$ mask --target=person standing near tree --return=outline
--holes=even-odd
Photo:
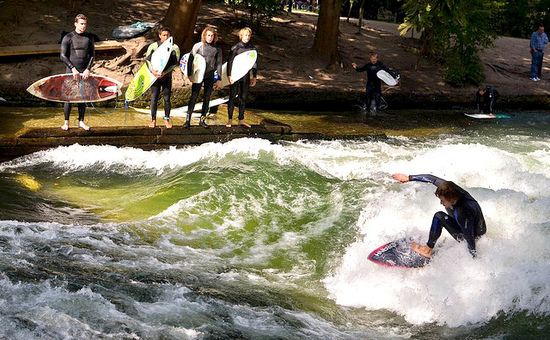
[[[88,18],[83,14],[78,14],[75,18],[74,22],[75,30],[64,36],[61,43],[60,59],[64,62],[67,68],[67,73],[72,73],[75,80],[88,79],[91,73],[91,67],[94,61],[95,52],[94,47],[94,40],[92,35],[86,32]],[[84,120],[86,107],[85,103],[78,103],[77,105],[79,114],[78,118],[79,122],[79,127],[89,131],[90,127],[84,123]],[[64,103],[64,116],[65,120],[64,124],[61,128],[64,130],[69,130],[69,121],[72,103]]]
[[[248,73],[242,78],[237,81],[234,81],[231,76],[231,72],[234,59],[236,56],[244,52],[255,49],[253,45],[250,42],[252,31],[250,28],[246,27],[239,31],[240,42],[232,47],[229,53],[227,65],[227,73],[230,84],[230,90],[228,106],[228,122],[226,127],[231,127],[232,125],[233,113],[236,101],[238,103],[239,115],[238,117],[240,125],[250,128],[250,125],[244,122],[244,115],[247,97],[250,86],[255,86],[257,77],[257,67],[256,63]],[[250,74],[252,71],[252,79]]]
[[[542,65],[544,54],[545,45],[549,42],[548,38],[544,30],[544,25],[540,23],[538,30],[532,33],[530,41],[530,50],[532,57],[532,61],[530,77],[531,81],[540,81],[542,72]]]

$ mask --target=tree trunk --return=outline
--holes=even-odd
[[[190,50],[194,42],[194,38],[193,34],[199,11],[202,0],[171,0],[165,17],[162,21],[163,25],[170,27],[175,42],[180,48],[183,54],[186,51]]]
[[[317,27],[312,50],[314,54],[319,57],[328,64],[331,64],[338,61],[339,56],[338,45],[339,28],[341,4],[342,0],[321,0]]]
[[[359,14],[358,25],[358,31],[360,32],[362,28],[363,19],[364,9],[365,0],[363,0],[360,6]]]

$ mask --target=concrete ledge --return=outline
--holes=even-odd
[[[211,142],[223,143],[238,138],[259,138],[266,139],[272,142],[283,141],[297,141],[303,139],[315,140],[320,139],[361,139],[386,138],[384,134],[341,136],[334,136],[317,133],[313,134],[293,133],[291,126],[271,119],[265,119],[258,124],[248,128],[241,126],[235,126],[228,128],[223,125],[212,125],[207,129],[197,126],[187,128],[176,126],[169,130],[164,127],[149,128],[145,127],[102,127],[92,128],[88,131],[76,128],[64,131],[59,128],[25,128],[18,132],[15,137],[8,137],[0,138],[0,161],[6,161],[35,152],[61,146],[67,146],[75,144],[86,145],[110,145],[118,147],[132,147],[146,150],[165,149],[175,146],[196,145]]]

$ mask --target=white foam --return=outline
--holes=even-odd
[[[274,144],[258,139],[241,139],[222,144],[212,143],[194,147],[154,151],[104,146],[80,146],[62,147],[38,153],[0,165],[2,171],[46,164],[63,172],[86,171],[131,174],[143,172],[157,176],[171,169],[180,170],[195,164],[203,164],[208,171],[225,175],[224,171],[238,168],[243,172],[255,170],[258,162],[302,171],[306,169],[337,183],[327,199],[312,189],[278,188],[276,179],[270,178],[264,182],[229,184],[262,189],[261,194],[240,196],[218,192],[228,187],[209,187],[192,196],[180,199],[162,212],[144,222],[153,230],[158,220],[167,229],[153,247],[136,247],[131,239],[127,243],[113,244],[109,238],[88,237],[84,227],[64,228],[62,232],[81,237],[81,242],[102,249],[114,248],[130,257],[117,262],[121,266],[169,270],[179,265],[216,266],[221,255],[231,264],[263,268],[279,253],[295,257],[296,268],[273,269],[270,273],[291,278],[313,273],[316,264],[301,249],[304,243],[332,227],[347,203],[340,185],[357,186],[359,216],[356,227],[358,239],[347,246],[344,256],[323,282],[337,304],[372,310],[389,309],[414,324],[435,323],[457,326],[484,323],[502,313],[521,311],[545,315],[550,313],[550,254],[547,246],[550,242],[550,177],[550,153],[545,142],[519,138],[503,149],[479,140],[472,144],[458,137],[425,142],[401,139],[385,142],[309,142]],[[406,235],[424,241],[433,213],[442,209],[433,193],[435,188],[427,183],[397,184],[390,176],[395,172],[412,173],[432,173],[455,182],[469,191],[481,203],[488,225],[488,234],[478,242],[479,257],[473,260],[464,245],[443,234],[437,255],[428,267],[416,271],[381,267],[366,260],[368,253],[382,244]],[[330,200],[323,217],[290,230],[284,228],[285,217],[298,218],[316,208],[319,200]],[[190,249],[180,245],[210,235],[223,241],[223,246]],[[243,256],[230,254],[241,245],[229,237],[238,228],[251,228],[249,235],[244,232],[237,236],[247,238]],[[169,299],[141,307],[144,315],[161,315],[170,304]],[[216,218],[220,212],[213,202],[225,197],[233,213],[223,212],[223,222]],[[83,254],[81,260],[90,264],[108,262],[109,258]],[[56,239],[58,227],[52,226],[43,231],[43,239]],[[251,227],[245,223],[251,215],[268,217],[255,219],[266,224]],[[172,262],[164,263],[154,258],[160,253],[173,256]],[[204,230],[192,223],[207,218]],[[541,150],[521,145],[541,145]],[[138,263],[133,263],[132,257],[143,259]],[[12,233],[10,227],[1,232]]]
[[[375,248],[394,239],[408,235],[425,242],[433,213],[443,209],[433,194],[435,187],[426,183],[392,184],[391,180],[379,180],[372,196],[364,198],[368,203],[363,209],[357,226],[361,237],[349,246],[341,262],[325,280],[327,289],[338,304],[373,310],[386,309],[404,316],[408,322],[416,324],[431,323],[446,324],[452,327],[486,322],[503,312],[525,311],[545,315],[550,313],[550,271],[548,243],[550,243],[549,178],[525,166],[525,154],[517,154],[478,144],[449,144],[427,149],[417,148],[411,151],[411,159],[398,159],[379,165],[388,175],[395,172],[409,173],[431,173],[453,181],[466,189],[480,202],[488,225],[488,234],[477,243],[479,258],[470,258],[465,243],[457,243],[445,232],[440,240],[437,255],[427,268],[409,270],[382,267],[366,260],[366,256]],[[535,160],[541,153],[529,153]]]

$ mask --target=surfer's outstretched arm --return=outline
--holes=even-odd
[[[411,181],[418,181],[422,182],[431,183],[438,187],[443,183],[445,182],[445,180],[438,177],[430,174],[408,175],[400,173],[395,173],[397,174],[392,175],[393,178],[401,183],[405,183]]]

